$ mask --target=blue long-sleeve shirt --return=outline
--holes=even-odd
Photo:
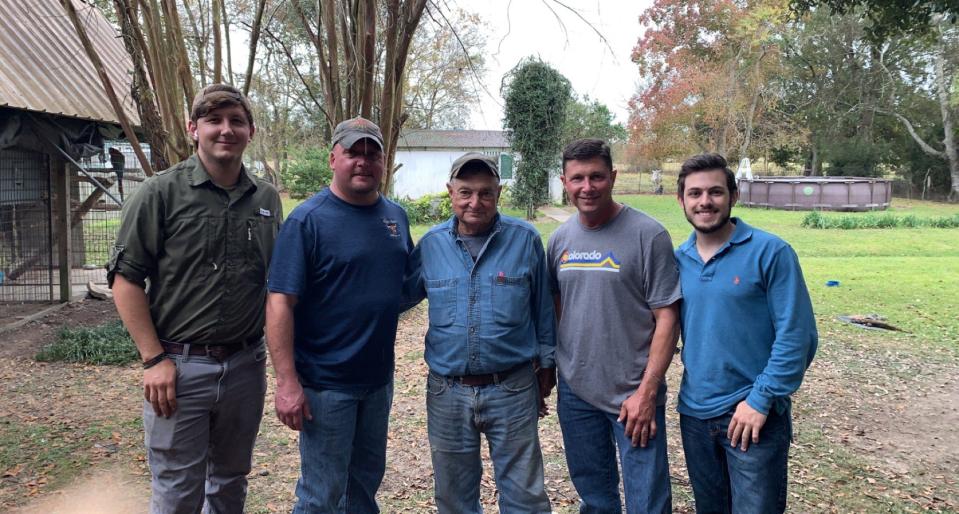
[[[797,390],[817,348],[818,335],[810,299],[796,254],[788,244],[776,236],[754,228],[734,217],[736,227],[729,241],[707,262],[703,263],[696,249],[695,233],[676,250],[684,301],[681,307],[684,373],[680,389],[678,409],[680,413],[702,419],[720,416],[732,410],[743,398],[754,409],[764,414],[773,409],[781,413],[789,406],[789,395]]]
[[[426,337],[425,360],[432,371],[441,375],[454,376],[502,372],[521,364],[537,360],[542,368],[554,368],[555,334],[555,318],[545,254],[540,236],[532,225],[508,216],[497,215],[490,236],[474,261],[465,245],[456,234],[455,217],[434,227],[422,237],[411,255],[408,287],[413,301],[427,297],[429,302],[429,327]]]

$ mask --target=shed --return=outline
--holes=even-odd
[[[0,304],[70,300],[74,286],[99,279],[119,222],[120,197],[131,192],[144,177],[130,151],[128,143],[107,143],[123,134],[102,84],[59,0],[0,1]],[[130,95],[132,66],[121,39],[97,9],[80,0],[72,0],[132,124],[140,126],[138,111]],[[77,164],[90,169],[82,173]]]
[[[514,158],[506,132],[490,130],[420,130],[405,130],[399,136],[395,161],[400,166],[396,173],[393,184],[393,194],[397,197],[415,199],[428,194],[445,192],[449,170],[454,160],[468,152],[479,152],[493,157],[498,160],[503,183],[508,184],[512,182]]]

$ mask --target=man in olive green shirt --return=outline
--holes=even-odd
[[[266,386],[263,335],[266,275],[282,212],[276,188],[250,174],[242,164],[242,154],[255,131],[248,100],[232,86],[212,85],[202,90],[194,101],[187,129],[196,143],[195,155],[145,181],[124,206],[121,226],[108,267],[108,279],[113,289],[117,308],[144,361],[144,431],[152,479],[151,513],[243,512],[254,442],[262,415]]]

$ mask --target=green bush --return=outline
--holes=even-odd
[[[139,354],[132,340],[120,321],[113,321],[105,324],[89,328],[67,328],[61,329],[53,343],[43,348],[36,356],[36,360],[46,362],[58,361],[97,364],[124,365],[139,359]]]
[[[280,172],[282,183],[292,199],[305,199],[328,186],[332,179],[332,171],[329,165],[330,148],[324,147],[303,147],[292,150],[289,162],[285,171]]]
[[[918,228],[924,227],[939,228],[959,228],[959,214],[948,217],[921,218],[914,215],[909,215],[898,217],[891,213],[885,213],[881,215],[870,214],[847,215],[826,217],[820,211],[812,211],[802,219],[802,226],[806,228],[823,229],[843,229],[847,230],[858,229]]]
[[[418,199],[414,200],[406,198],[394,198],[394,201],[403,207],[407,214],[411,225],[426,224],[435,224],[446,220],[452,216],[452,211],[451,200],[447,191],[441,193],[426,195]]]

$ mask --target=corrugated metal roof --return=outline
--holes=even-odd
[[[398,140],[398,148],[444,148],[459,149],[482,148],[509,148],[510,145],[505,131],[483,130],[409,130],[401,133]]]
[[[119,124],[104,90],[100,79],[84,50],[72,23],[58,0],[0,0],[0,106]],[[97,49],[118,97],[132,124],[140,125],[137,111],[130,95],[131,61],[114,29],[96,9],[79,0],[72,0],[92,42]]]

